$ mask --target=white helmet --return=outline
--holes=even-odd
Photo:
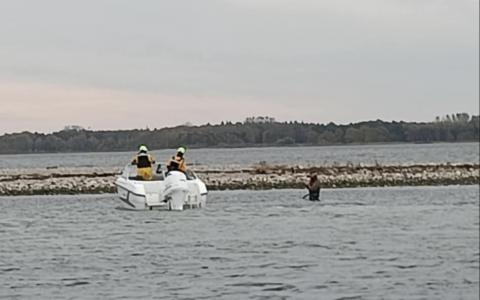
[[[186,148],[184,147],[179,147],[177,150],[178,153],[185,154],[186,150]]]
[[[141,145],[139,148],[139,152],[148,152],[148,148],[144,145]]]

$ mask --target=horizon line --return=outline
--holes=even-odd
[[[295,123],[310,125],[326,125],[333,124],[339,126],[346,126],[355,124],[380,121],[387,123],[432,123],[440,121],[450,121],[446,119],[460,114],[468,114],[468,121],[470,121],[475,117],[480,117],[480,114],[471,114],[463,112],[461,113],[454,113],[437,116],[432,120],[426,121],[417,120],[413,121],[397,120],[383,120],[379,118],[346,123],[338,123],[333,121],[327,122],[312,122],[300,120],[296,120],[280,121],[268,116],[259,116],[247,117],[242,121],[237,121],[223,120],[218,123],[211,123],[209,122],[197,125],[190,122],[186,122],[182,124],[160,127],[151,127],[147,125],[145,128],[133,128],[101,129],[93,129],[89,126],[85,127],[81,125],[74,124],[66,125],[61,129],[49,132],[41,132],[28,130],[24,130],[15,132],[6,132],[0,133],[0,136],[26,133],[37,134],[45,134],[45,135],[58,133],[64,131],[88,131],[92,132],[113,131],[152,131],[182,127],[192,127],[215,126],[222,126],[231,124],[235,125],[239,124],[243,125],[251,123],[258,124],[267,124],[278,123],[282,124]],[[246,122],[250,118],[270,118],[274,121],[258,122]]]

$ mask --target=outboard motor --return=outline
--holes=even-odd
[[[186,201],[189,190],[186,176],[182,171],[177,171],[171,170],[173,171],[168,172],[165,181],[165,188],[164,193],[165,199],[170,210],[183,210],[183,206]]]

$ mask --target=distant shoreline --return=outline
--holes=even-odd
[[[319,145],[307,144],[285,145],[249,145],[234,147],[236,146],[228,147],[189,147],[190,150],[204,150],[213,149],[217,150],[246,149],[250,148],[253,149],[280,148],[291,148],[314,147],[339,147],[362,146],[383,146],[406,145],[437,145],[446,144],[450,145],[455,144],[480,144],[480,141],[459,141],[453,142],[440,141],[436,142],[398,142],[366,143],[334,144]],[[84,154],[107,153],[129,153],[134,154],[136,149],[132,149],[128,150],[97,151],[57,152],[46,152],[24,153],[0,153],[0,156],[31,155],[54,154]],[[160,151],[173,150],[177,147],[172,148],[167,148],[155,149],[151,148],[150,151]]]
[[[310,173],[316,173],[323,188],[406,186],[471,185],[478,185],[480,181],[480,164],[425,164],[403,165],[356,165],[314,166],[304,167],[292,165],[275,165],[259,164],[248,167],[218,167],[200,166],[193,168],[199,178],[205,182],[209,190],[260,190],[294,188],[299,188],[303,189]],[[57,168],[49,169],[45,168],[23,169],[0,169],[0,196],[31,195],[75,194],[91,194],[112,193],[116,191],[114,181],[121,172],[121,168],[79,167],[77,168]]]
[[[79,126],[68,126],[60,131],[47,134],[26,132],[6,134],[0,136],[0,154],[99,152],[127,151],[137,149],[140,144],[147,144],[150,149],[173,149],[182,145],[195,149],[205,148],[210,149],[220,148],[321,146],[356,145],[406,143],[469,142],[479,142],[480,135],[479,126],[480,116],[471,116],[465,113],[448,115],[443,118],[438,117],[432,122],[424,122],[384,121],[380,120],[352,123],[344,125],[332,123],[324,124],[293,121],[289,122],[277,122],[273,119],[268,118],[261,121],[229,122],[213,125],[209,124],[197,126],[179,126],[167,128],[97,131],[85,129]]]

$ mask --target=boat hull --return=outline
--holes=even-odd
[[[123,176],[118,177],[115,182],[118,197],[122,202],[124,207],[128,209],[139,210],[151,210],[156,209],[181,211],[188,208],[198,208],[205,207],[206,203],[207,191],[205,184],[196,177],[187,179],[184,173],[175,171],[171,171],[168,175],[162,176],[162,180],[142,181],[133,177]]]

